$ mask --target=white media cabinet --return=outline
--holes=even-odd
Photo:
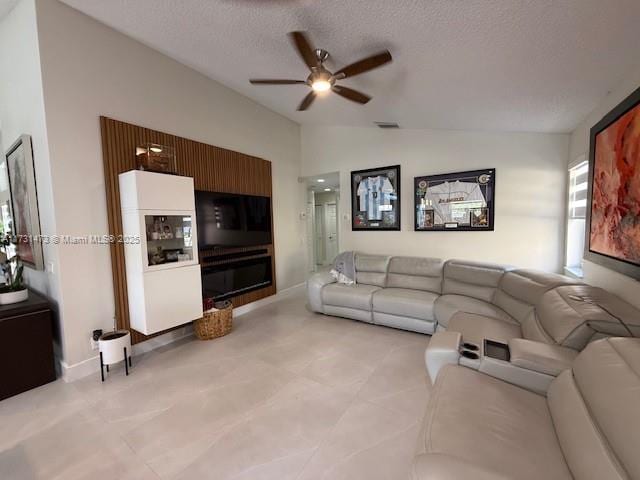
[[[193,178],[187,177],[134,170],[119,174],[119,179],[130,324],[131,328],[146,335],[155,333],[190,322],[202,316],[201,273],[198,258],[197,235]]]

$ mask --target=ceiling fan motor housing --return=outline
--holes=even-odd
[[[323,64],[330,56],[329,52],[323,49],[315,49],[315,54],[320,64]]]

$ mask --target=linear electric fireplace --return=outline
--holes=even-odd
[[[267,256],[262,258],[251,259],[211,266],[202,268],[202,280],[203,298],[213,298],[216,300],[223,300],[238,295],[266,287],[272,284],[272,278],[271,257]]]

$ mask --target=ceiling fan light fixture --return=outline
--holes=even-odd
[[[332,86],[330,81],[325,79],[319,79],[314,81],[311,85],[312,89],[316,92],[318,93],[325,92],[331,89]]]
[[[330,55],[326,50],[314,48],[305,32],[295,31],[288,34],[295,48],[310,72],[305,80],[269,79],[250,79],[250,83],[256,85],[289,85],[304,84],[311,89],[298,106],[297,111],[305,111],[312,105],[316,98],[332,92],[346,99],[362,105],[366,104],[371,100],[370,96],[348,87],[336,84],[335,82],[365,73],[382,66],[392,61],[392,56],[387,49],[348,65],[335,72],[330,71],[323,65]]]

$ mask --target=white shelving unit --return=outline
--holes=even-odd
[[[130,324],[133,329],[147,335],[187,323],[202,316],[201,275],[198,259],[197,236],[193,178],[141,171],[129,171],[119,175],[120,195],[122,215]]]

